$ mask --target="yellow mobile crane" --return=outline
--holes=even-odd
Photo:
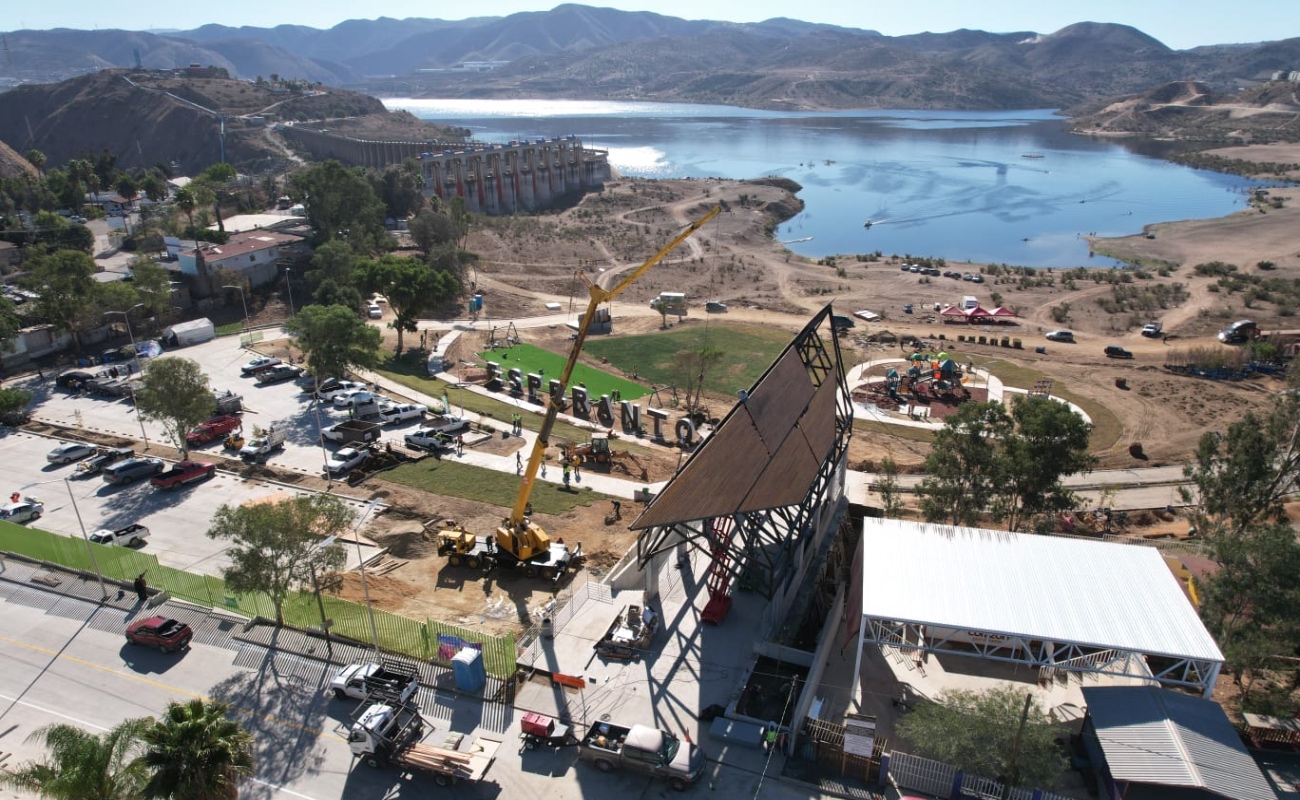
[[[693,222],[670,243],[608,291],[588,280],[589,301],[559,380],[561,398],[548,397],[547,411],[532,450],[509,517],[505,519],[493,537],[480,537],[451,522],[437,534],[438,550],[453,565],[461,564],[489,570],[498,565],[521,568],[527,577],[543,576],[558,584],[571,566],[576,566],[582,559],[580,543],[572,551],[561,541],[554,541],[548,533],[529,518],[529,500],[562,403],[562,399],[600,304],[611,300],[719,213],[721,207],[714,207]]]

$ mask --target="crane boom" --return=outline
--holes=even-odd
[[[525,512],[554,426],[561,407],[561,403],[599,305],[615,297],[721,211],[720,206],[715,206],[693,222],[670,243],[632,272],[611,289],[605,290],[593,282],[588,281],[589,303],[579,325],[577,333],[559,380],[561,397],[548,397],[547,411],[530,455],[507,525],[511,533],[520,534],[525,528]]]

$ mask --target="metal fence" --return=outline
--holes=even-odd
[[[937,761],[895,751],[888,756],[886,767],[888,778],[900,788],[931,794],[939,797],[968,798],[972,800],[999,800],[1002,796],[1003,786],[999,781],[978,776],[966,775],[954,766]],[[1020,788],[1012,788],[1009,793],[1010,800],[1073,800],[1067,797],[1046,791]]]
[[[267,593],[232,593],[220,577],[190,573],[160,564],[154,555],[125,548],[105,546],[0,521],[0,550],[87,573],[99,572],[106,579],[127,585],[143,573],[149,586],[201,606],[226,609],[250,617],[276,618],[275,606]],[[486,671],[497,678],[512,678],[516,670],[514,635],[497,636],[434,620],[416,620],[324,594],[320,597],[333,634],[362,642],[377,640],[381,649],[449,667],[448,645],[474,644],[481,647]],[[281,611],[286,625],[305,629],[322,627],[320,608],[313,592],[291,591],[283,602]]]

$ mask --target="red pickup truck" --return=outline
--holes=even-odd
[[[215,464],[207,462],[181,461],[171,468],[151,478],[151,485],[160,489],[167,489],[176,488],[182,485],[203,479],[215,473]]]
[[[186,434],[186,440],[190,445],[203,444],[224,438],[231,433],[241,428],[241,418],[231,415],[222,415],[214,417]]]

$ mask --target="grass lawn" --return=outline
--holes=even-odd
[[[518,344],[508,348],[482,352],[477,355],[485,361],[494,361],[501,365],[503,376],[511,369],[520,368],[525,376],[531,373],[539,373],[542,377],[544,390],[551,379],[558,379],[562,373],[567,357],[529,344]],[[615,390],[621,391],[623,399],[634,400],[649,394],[645,386],[610,374],[588,365],[577,363],[570,381],[571,387],[584,383],[591,398],[596,399]]]
[[[936,434],[932,430],[901,425],[894,425],[874,420],[854,419],[853,430],[858,433],[868,433],[880,436],[887,436],[914,441],[929,443],[933,443]]]
[[[508,422],[517,410],[515,406],[470,391],[462,390],[456,385],[426,375],[426,363],[422,354],[409,352],[398,359],[389,354],[374,371],[407,387],[439,399],[446,394],[452,406],[453,413],[459,413],[462,406],[470,412]],[[552,431],[552,441],[559,439],[577,443],[587,442],[591,432],[558,419]],[[538,414],[524,413],[522,417],[523,427],[534,432],[540,429],[543,418]],[[635,453],[650,452],[647,448],[641,447],[626,439],[620,439],[618,448],[631,450]]]
[[[1119,439],[1123,429],[1119,419],[1109,409],[1097,402],[1070,392],[1066,384],[1058,380],[1053,380],[1051,393],[1080,407],[1091,419],[1093,426],[1090,438],[1091,450],[1100,451],[1112,447]],[[999,359],[981,356],[965,356],[979,366],[990,370],[1008,386],[1026,389],[1032,388],[1035,381],[1049,377],[1034,369],[1005,362]]]
[[[607,358],[609,362],[630,373],[657,384],[684,384],[695,376],[684,375],[677,354],[706,347],[722,351],[722,361],[706,377],[705,390],[729,394],[738,389],[748,389],[794,336],[783,329],[728,323],[711,323],[703,326],[679,327],[673,330],[642,335],[588,340],[586,350],[591,354]]]
[[[512,472],[500,472],[457,462],[452,459],[426,458],[418,462],[403,464],[383,474],[383,479],[431,493],[478,501],[501,507],[509,508],[513,503],[520,485],[520,478]],[[596,501],[606,501],[612,498],[585,488],[567,492],[562,486],[538,480],[530,497],[535,512],[560,515],[579,505],[588,505]]]

